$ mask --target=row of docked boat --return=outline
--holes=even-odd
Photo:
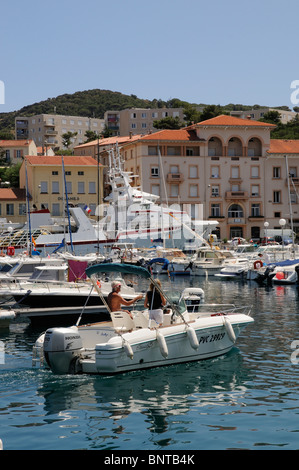
[[[59,374],[81,373],[96,374],[111,374],[210,358],[227,353],[234,345],[241,331],[253,321],[249,307],[239,309],[232,306],[216,306],[216,310],[204,303],[204,292],[198,288],[187,288],[181,293],[164,292],[148,268],[121,263],[98,262],[94,259],[76,259],[57,255],[53,257],[14,257],[9,260],[12,269],[1,274],[1,296],[5,293],[3,286],[7,289],[6,294],[17,300],[21,294],[27,304],[39,296],[41,307],[14,309],[19,315],[22,310],[31,320],[30,313],[39,310],[39,320],[44,320],[46,315],[49,328],[38,339],[33,351],[33,359]],[[151,307],[142,305],[144,301],[132,307],[130,316],[125,310],[112,311],[108,302],[108,294],[111,290],[111,280],[118,280],[122,285],[122,296],[128,300],[136,299],[136,295],[140,294],[140,286],[132,280],[138,275],[144,280],[153,284],[155,289],[166,298],[167,304],[163,307],[163,322],[158,325],[151,317]],[[80,263],[80,268],[73,272],[74,279],[70,281],[70,272],[75,270],[73,263]],[[72,302],[77,303],[80,289],[80,305],[69,307]],[[55,298],[55,309],[49,307],[51,300]],[[95,305],[87,305],[91,298]],[[68,315],[71,308],[74,316]],[[65,300],[68,306],[62,306]],[[65,322],[60,326],[61,318]]]
[[[237,279],[248,280],[253,280],[260,283],[268,282],[296,284],[299,279],[299,251],[297,246],[290,245],[282,247],[281,245],[270,245],[257,247],[252,244],[243,244],[234,249],[221,250],[211,246],[203,246],[197,249],[195,253],[190,256],[184,255],[166,258],[168,250],[164,250],[165,258],[161,258],[152,259],[149,263],[155,273],[168,273],[169,275],[214,276],[227,280]]]
[[[85,270],[89,266],[107,261],[102,255],[94,253],[83,256],[77,256],[66,252],[45,257],[24,255],[9,257],[0,257],[0,297],[5,304],[10,301],[11,309],[2,309],[0,316],[0,324],[6,325],[17,315],[28,319],[33,323],[46,322],[55,316],[55,323],[62,323],[67,315],[69,321],[75,321],[79,314],[81,308],[85,305],[85,318],[89,321],[94,321],[103,317],[103,303],[87,277]],[[216,276],[222,279],[240,279],[254,280],[260,283],[298,283],[299,260],[281,259],[289,254],[279,246],[255,248],[251,245],[240,245],[235,252],[228,250],[217,250],[212,247],[203,246],[197,250],[195,254],[189,257],[179,250],[158,248],[154,250],[140,252],[130,247],[125,246],[123,252],[120,248],[111,250],[109,260],[120,261],[132,266],[137,265],[145,267],[153,274],[204,276]],[[136,296],[135,287],[131,279],[115,278],[120,282],[123,297],[127,300],[131,300]],[[111,289],[111,274],[107,279],[102,273],[99,280],[104,298],[107,298]],[[63,310],[63,315],[58,313],[58,308]],[[267,258],[268,264],[262,261]]]

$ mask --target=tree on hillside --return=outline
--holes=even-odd
[[[227,114],[223,112],[223,110],[220,105],[209,105],[205,107],[200,115],[200,121],[203,121],[214,118],[215,117],[222,114]]]
[[[97,132],[89,130],[88,129],[85,133],[86,140],[85,143],[87,143],[95,140],[99,137]]]
[[[289,121],[285,124],[279,123],[276,128],[272,131],[271,132],[271,138],[282,139],[299,139],[299,116],[297,115],[290,121]]]
[[[65,148],[66,146],[67,150],[71,144],[72,140],[78,133],[76,132],[71,132],[69,131],[61,135],[62,138],[62,141]]]
[[[191,125],[192,123],[196,123],[200,121],[200,119],[201,113],[193,106],[189,104],[184,107],[184,118],[187,124],[187,125]]]
[[[9,186],[15,188],[19,188],[19,173],[21,165],[21,163],[18,163],[18,164],[10,166],[11,167],[4,167],[0,168],[0,180],[3,182],[9,182]]]
[[[280,117],[280,113],[279,112],[274,110],[271,110],[264,114],[264,116],[259,121],[273,124],[278,125],[281,123]]]
[[[101,135],[102,135],[103,138],[107,138],[113,136],[113,132],[109,129],[107,125],[105,125],[104,131],[103,131]]]
[[[12,131],[6,130],[2,130],[4,131],[0,131],[0,140],[14,140],[15,138],[15,137]]]
[[[153,123],[153,127],[157,129],[179,129],[183,127],[184,127],[185,124],[184,123],[180,121],[179,117],[174,117],[168,116],[170,117],[166,117],[159,120],[155,120]]]

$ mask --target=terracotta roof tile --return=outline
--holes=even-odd
[[[246,127],[250,126],[257,127],[276,127],[275,125],[268,123],[257,121],[250,119],[243,119],[228,115],[219,115],[219,116],[200,122],[194,125],[194,127],[217,126],[239,126]]]
[[[17,188],[0,188],[0,200],[20,200],[25,201],[26,199],[26,191],[25,189]]]
[[[98,166],[97,160],[90,156],[64,156],[64,166]],[[50,165],[59,166],[62,164],[62,160],[61,156],[25,156],[26,160],[29,164],[34,165]]]
[[[16,147],[29,146],[32,141],[32,140],[25,139],[23,140],[0,140],[0,146],[7,147]]]
[[[134,135],[130,136],[122,136],[124,137],[116,136],[110,137],[97,140],[97,139],[84,144],[78,145],[74,148],[78,149],[96,145],[99,143],[100,146],[111,145],[115,145],[116,143],[123,144],[121,143],[126,143],[128,141],[138,140],[141,136],[142,135]]]
[[[268,151],[269,154],[299,154],[299,140],[291,140],[275,139],[271,139],[270,142],[270,147]]]
[[[157,140],[180,141],[198,141],[202,140],[198,138],[196,133],[195,131],[191,129],[183,128],[184,129],[174,130],[163,130],[150,134],[143,136],[142,136],[140,140],[144,141],[145,140]]]

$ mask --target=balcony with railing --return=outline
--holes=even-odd
[[[57,131],[54,129],[47,129],[46,131],[45,129],[45,134],[46,136],[53,135],[58,135],[58,131]]]
[[[292,183],[297,186],[298,184],[299,186],[299,177],[292,176],[289,178],[289,182],[291,186],[292,184]],[[288,178],[286,178],[286,185],[288,185]]]
[[[184,177],[182,173],[168,173],[167,176],[167,182],[170,183],[182,183],[184,181]]]
[[[240,191],[226,191],[225,195],[225,199],[228,200],[247,200],[248,198],[248,192],[239,190]]]

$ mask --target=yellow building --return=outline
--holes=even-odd
[[[28,192],[31,198],[31,202],[30,207],[35,209],[48,208],[52,216],[59,216],[63,215],[63,204],[66,204],[65,193],[65,180],[66,184],[69,205],[80,207],[88,206],[91,210],[90,215],[94,216],[98,203],[101,204],[103,199],[103,165],[97,163],[95,159],[89,156],[80,157],[76,156],[56,156],[26,156],[20,168],[20,188],[26,188],[26,166],[27,168]],[[65,171],[63,173],[63,162]]]
[[[25,189],[13,188],[0,188],[0,230],[5,228],[3,224],[7,221],[9,223],[18,223],[22,224],[26,222],[26,193]]]

